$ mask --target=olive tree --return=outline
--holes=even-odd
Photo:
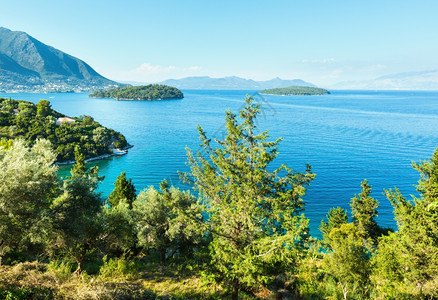
[[[5,143],[9,144],[9,148],[0,147],[0,263],[1,257],[11,250],[18,250],[28,242],[40,239],[43,231],[38,229],[44,226],[46,213],[53,199],[58,186],[57,171],[57,167],[53,164],[56,158],[56,154],[52,151],[50,142],[43,140],[37,140],[33,146],[29,147],[24,140],[17,140],[12,143]]]

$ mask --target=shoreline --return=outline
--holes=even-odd
[[[92,161],[101,160],[116,156],[122,156],[128,154],[128,149],[132,148],[134,146],[128,144],[128,146],[127,146],[122,149],[113,149],[113,151],[115,150],[118,152],[114,152],[110,154],[105,154],[94,157],[93,157],[86,159],[85,158],[85,163],[92,162]],[[56,162],[53,164],[60,166],[68,165],[72,165],[76,163],[76,161],[74,160],[68,160],[70,161]]]

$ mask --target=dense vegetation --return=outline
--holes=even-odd
[[[92,92],[89,96],[95,98],[113,98],[119,100],[152,100],[175,99],[183,99],[183,93],[177,88],[165,85],[157,84],[151,84],[144,86],[138,86],[120,87],[112,89]]]
[[[43,138],[49,140],[57,155],[57,161],[61,162],[74,159],[74,149],[79,148],[80,152],[84,154],[86,158],[89,158],[112,153],[112,148],[123,148],[127,146],[127,142],[125,138],[122,134],[111,129],[107,129],[94,120],[89,116],[82,116],[78,118],[68,119],[63,122],[59,122],[58,118],[65,116],[57,112],[52,109],[49,101],[45,100],[40,100],[36,105],[30,102],[25,101],[0,98],[0,145],[8,143],[7,141],[18,138],[22,138],[33,145],[38,138]]]
[[[54,164],[55,156],[48,140],[37,140],[31,148],[21,139],[14,140],[8,149],[0,146],[0,294],[0,298],[43,299],[47,298],[128,299],[242,298],[353,299],[436,299],[438,295],[438,148],[431,160],[413,164],[420,174],[418,186],[419,197],[408,200],[396,189],[384,191],[392,204],[398,225],[396,230],[381,227],[377,222],[378,201],[372,197],[372,186],[365,180],[361,183],[362,191],[351,199],[351,212],[333,207],[321,224],[322,239],[318,240],[309,235],[302,197],[314,176],[309,165],[304,172],[295,172],[284,165],[274,168],[271,164],[277,156],[277,146],[280,140],[269,141],[268,133],[257,129],[256,117],[261,108],[249,97],[238,117],[230,111],[226,113],[227,135],[221,140],[211,140],[199,126],[201,149],[195,153],[188,149],[188,164],[192,170],[180,175],[197,190],[197,196],[170,186],[165,180],[158,189],[152,186],[137,194],[134,185],[124,172],[117,178],[113,192],[107,200],[102,199],[96,188],[100,178],[96,167],[88,170],[79,151],[75,152],[76,162],[70,176],[59,182]]]
[[[260,91],[260,94],[273,95],[320,95],[329,94],[331,93],[327,90],[320,88],[313,87],[299,86],[288,86],[290,87],[279,88],[267,89]]]

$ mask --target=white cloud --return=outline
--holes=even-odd
[[[172,65],[165,66],[159,65],[154,65],[146,62],[134,69],[120,73],[117,77],[117,80],[122,81],[152,82],[156,82],[163,81],[167,79],[176,78],[181,78],[189,76],[199,76],[202,71],[202,67],[198,66],[181,67]]]

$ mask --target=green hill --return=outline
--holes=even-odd
[[[181,99],[184,97],[182,92],[177,88],[165,85],[155,84],[151,84],[144,86],[137,86],[121,87],[108,90],[100,91],[96,91],[90,94],[89,97],[98,98],[113,98],[117,100],[153,100],[176,99]]]
[[[86,159],[113,153],[112,149],[117,148],[124,148],[128,146],[126,139],[122,134],[114,130],[106,128],[97,122],[90,116],[83,116],[74,118],[70,118],[52,109],[49,101],[45,100],[40,100],[38,104],[26,101],[0,98],[0,145],[7,145],[9,140],[18,138],[22,138],[32,144],[39,138],[43,138],[49,140],[52,144],[53,148],[58,154],[57,161],[62,162],[74,159],[74,151],[75,147],[79,147],[80,152],[83,153]]]
[[[290,87],[279,88],[267,89],[260,91],[260,94],[271,95],[320,95],[329,94],[331,93],[327,90],[320,88],[313,87],[297,86],[288,86]]]

